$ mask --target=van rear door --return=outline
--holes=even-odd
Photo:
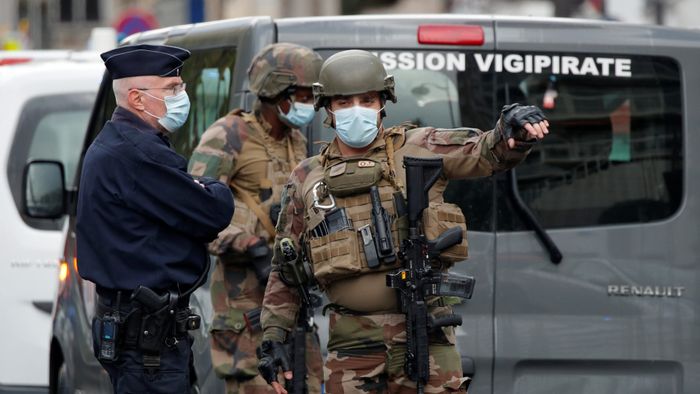
[[[498,177],[497,204],[494,393],[606,393],[633,392],[700,393],[699,339],[697,327],[699,298],[697,290],[699,244],[700,188],[697,178],[698,159],[690,147],[698,147],[700,81],[695,71],[700,67],[700,36],[697,32],[593,22],[524,22],[513,19],[496,19],[496,50],[494,56],[481,62],[482,70],[497,74],[498,104],[518,102],[542,106],[550,120],[551,133],[510,176]],[[522,214],[529,209],[564,257],[559,264],[553,263],[554,249],[544,247]]]
[[[475,52],[484,57],[493,52],[494,36],[491,19],[484,17],[403,16],[399,17],[363,17],[330,18],[322,20],[304,19],[277,20],[278,41],[283,42],[295,42],[315,49],[325,58],[339,51],[350,49],[364,49],[374,53],[381,59],[387,71],[395,77],[398,103],[387,103],[383,124],[387,127],[409,121],[417,125],[450,128],[466,126],[488,130],[494,127],[497,112],[495,105],[495,80],[494,75],[480,72],[474,56]],[[496,245],[494,231],[494,178],[464,181],[452,181],[445,193],[445,200],[458,204],[466,215],[470,250],[468,262],[455,265],[454,271],[476,277],[474,299],[456,307],[456,311],[463,315],[463,325],[457,328],[457,342],[466,372],[476,377],[471,387],[479,392],[491,392],[493,343],[494,258]],[[330,141],[334,136],[333,130],[322,126],[326,113],[321,109],[307,136],[310,141]],[[459,37],[465,40],[452,45],[444,43]],[[313,155],[318,152],[319,146],[309,146]],[[472,39],[483,33],[483,43]],[[423,44],[419,43],[419,29],[423,32]],[[323,336],[327,334],[324,326],[319,332]]]

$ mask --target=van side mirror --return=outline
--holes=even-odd
[[[57,161],[38,160],[29,162],[25,167],[23,179],[23,199],[24,211],[29,217],[41,219],[57,219],[63,216],[66,212],[66,199],[63,164]]]

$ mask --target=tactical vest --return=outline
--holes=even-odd
[[[390,219],[391,238],[395,252],[399,249],[402,238],[406,236],[407,219],[398,217],[393,194],[398,191],[404,199],[405,192],[396,170],[394,159],[394,146],[402,147],[405,140],[405,127],[395,127],[384,131],[386,149],[379,149],[369,156],[360,158],[328,158],[329,147],[320,154],[321,168],[308,176],[304,183],[302,193],[306,206],[305,219],[306,227],[304,238],[307,253],[313,265],[314,275],[321,288],[325,288],[335,281],[365,274],[390,271],[402,265],[398,258],[391,262],[380,261],[379,266],[373,268],[368,265],[361,229],[367,225],[372,226],[372,208],[369,187],[372,183],[377,186],[382,207],[386,210]],[[460,209],[456,205],[440,201],[431,202],[423,215],[424,232],[429,239],[433,239],[450,227],[459,226],[463,229],[463,242],[447,250],[440,256],[445,269],[455,262],[467,258],[466,221]],[[326,217],[335,209],[344,209],[349,226],[337,226],[337,219],[330,224],[340,228],[325,234],[317,228],[329,225]]]
[[[232,223],[247,232],[272,241],[274,236],[256,212],[256,208],[266,216],[272,224],[276,224],[279,212],[281,193],[293,168],[306,157],[306,147],[301,144],[293,144],[291,134],[285,138],[286,147],[281,149],[278,142],[274,140],[265,130],[253,114],[236,110],[233,114],[241,117],[248,126],[248,135],[233,169],[230,184],[236,196],[235,201],[235,210]],[[249,166],[255,163],[264,163],[264,167],[258,166],[260,173],[248,178],[253,178],[255,183],[249,184],[241,182],[237,175],[244,166]],[[244,192],[248,196],[241,196]]]

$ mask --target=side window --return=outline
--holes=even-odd
[[[192,56],[188,59],[183,68],[182,78],[187,85],[187,91],[191,104],[190,114],[185,125],[172,136],[172,143],[177,152],[188,158],[196,146],[202,134],[214,121],[223,116],[229,111],[231,79],[236,59],[236,48],[218,48],[202,50],[192,50]]]
[[[8,168],[8,177],[16,206],[26,223],[36,228],[43,229],[60,229],[62,220],[53,221],[32,219],[23,215],[22,210],[22,177],[24,165],[32,160],[54,160],[62,163],[65,171],[65,185],[71,185],[74,178],[91,110],[95,93],[78,93],[73,94],[45,96],[35,98],[27,102],[22,111],[11,150]]]
[[[235,48],[216,48],[203,50],[192,50],[192,54],[183,67],[182,78],[187,85],[187,91],[191,104],[191,108],[187,121],[180,130],[173,134],[171,139],[174,149],[188,159],[204,131],[217,119],[223,116],[229,111],[231,79],[236,59],[236,53]],[[91,125],[90,140],[94,139],[102,128],[105,122],[110,119],[116,106],[111,81],[108,80],[97,102],[100,106],[96,123]]]
[[[667,58],[640,56],[623,56],[629,66],[614,76],[612,66],[606,76],[592,65],[602,66],[605,62],[592,63],[586,58],[570,56],[570,64],[582,64],[577,75],[512,73],[499,75],[499,86],[503,96],[499,98],[499,106],[509,101],[537,105],[544,109],[550,121],[550,134],[516,170],[517,191],[545,228],[563,228],[657,221],[668,218],[679,208],[682,197],[683,143],[680,69],[676,62]],[[499,218],[499,231],[523,229],[514,214],[503,211]],[[605,59],[614,58],[606,54]]]
[[[396,87],[397,103],[387,103],[386,108],[387,117],[382,121],[386,128],[408,121],[419,127],[429,126],[439,128],[475,127],[485,131],[492,129],[496,118],[494,111],[494,87],[495,79],[492,73],[481,73],[471,54],[453,51],[374,51],[382,61],[389,74],[394,76]],[[475,231],[493,231],[493,178],[483,178],[482,179],[454,180],[450,182],[444,194],[445,200],[459,205],[465,215],[469,229]],[[316,117],[310,141],[331,141],[335,135],[333,129],[322,125],[327,113],[322,108]],[[326,59],[336,51],[320,51],[321,55]],[[311,154],[318,154],[319,146],[312,146]]]

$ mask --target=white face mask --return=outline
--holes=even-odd
[[[336,133],[343,143],[353,148],[362,148],[367,146],[373,142],[378,133],[377,115],[381,110],[377,110],[360,106],[353,106],[353,107],[330,112],[335,116],[335,127]]]
[[[171,133],[177,130],[184,125],[188,117],[190,109],[190,102],[186,91],[184,90],[173,96],[166,96],[163,100],[144,91],[141,92],[153,98],[165,102],[166,108],[166,114],[162,117],[156,116],[147,111],[144,111],[149,115],[158,119],[158,123]]]
[[[289,112],[285,115],[279,106],[277,106],[279,118],[287,125],[294,128],[299,128],[308,124],[312,121],[315,115],[315,112],[313,104],[295,102],[290,105]]]

